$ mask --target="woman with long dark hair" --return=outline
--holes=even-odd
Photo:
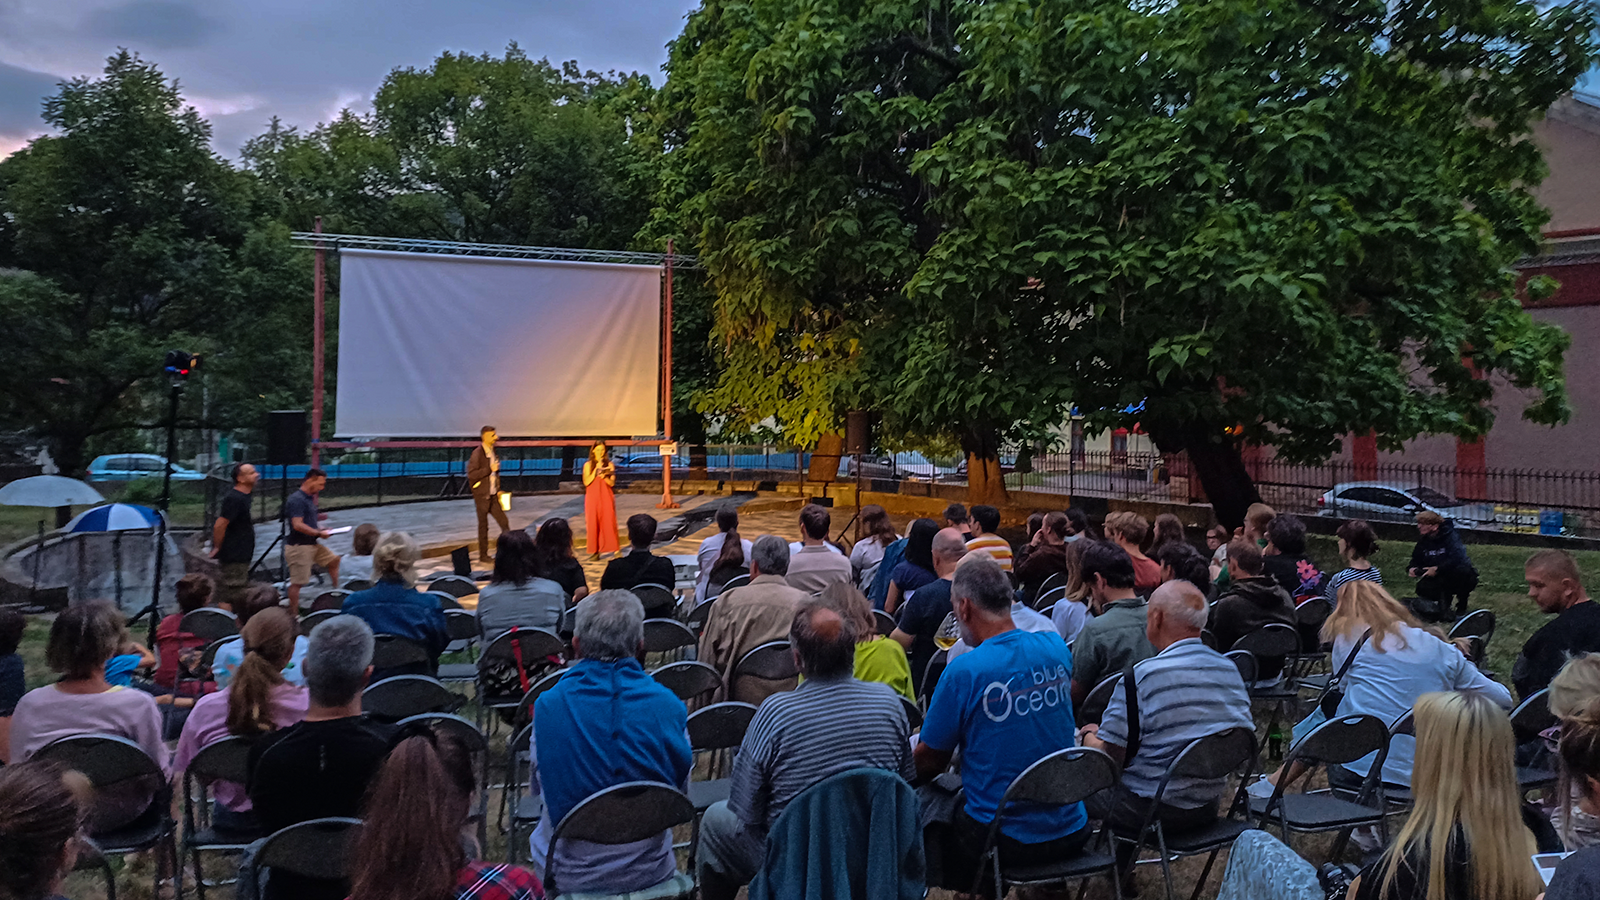
[[[492,579],[478,594],[477,616],[481,632],[487,638],[492,638],[514,626],[556,629],[566,605],[566,593],[559,583],[542,576],[533,539],[523,529],[501,532],[498,538]]]
[[[463,841],[476,782],[469,750],[452,736],[423,728],[405,730],[374,778],[364,808],[363,825],[353,851],[350,900],[532,900],[543,897],[543,889],[535,874],[521,867],[470,860]]]
[[[582,564],[576,559],[571,527],[566,518],[558,516],[547,520],[538,529],[533,542],[538,569],[541,575],[561,585],[570,602],[576,603],[589,593],[586,577]]]
[[[619,546],[614,491],[616,477],[614,463],[611,459],[604,441],[595,441],[583,468],[582,481],[585,487],[585,515],[588,547],[591,559],[598,559],[602,553],[617,553]]]
[[[737,524],[723,532],[723,544],[707,577],[707,598],[719,596],[724,586],[730,580],[740,575],[749,573],[749,561],[746,551],[747,542],[739,534]]]
[[[909,527],[904,557],[892,574],[884,609],[891,616],[911,592],[937,579],[934,569],[932,554],[933,539],[940,526],[932,520],[923,518],[913,521]]]
[[[885,550],[898,539],[889,515],[881,505],[869,504],[861,508],[860,514],[863,536],[852,548],[849,558],[855,574],[855,581],[864,593],[869,589],[884,558]]]

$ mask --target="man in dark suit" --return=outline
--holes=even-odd
[[[478,528],[479,560],[485,562],[490,562],[488,546],[488,516],[492,513],[502,534],[509,529],[508,519],[499,502],[499,476],[500,462],[494,450],[498,437],[494,426],[484,426],[480,431],[480,446],[474,449],[467,466],[467,478],[475,504]]]
[[[601,580],[601,589],[619,589],[630,590],[641,584],[659,584],[671,590],[675,583],[675,569],[670,559],[649,553],[657,528],[657,522],[652,516],[640,513],[627,519],[627,528],[631,545],[630,551],[611,560],[604,571]],[[647,616],[656,610],[647,610]]]

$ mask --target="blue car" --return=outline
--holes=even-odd
[[[106,455],[95,458],[88,468],[88,480],[93,482],[128,481],[161,476],[166,460],[155,454],[135,453]],[[196,481],[205,479],[204,474],[173,464],[171,468],[171,480],[176,481]]]

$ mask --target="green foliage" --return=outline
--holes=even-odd
[[[1225,425],[1296,458],[1324,456],[1345,432],[1375,429],[1392,445],[1423,432],[1480,435],[1492,422],[1486,374],[1533,392],[1530,420],[1556,423],[1568,415],[1560,367],[1567,336],[1530,320],[1513,295],[1513,261],[1535,251],[1544,214],[1529,192],[1544,169],[1527,129],[1591,62],[1595,37],[1588,7],[1456,0],[1212,0],[1200,3],[1020,0],[975,4],[889,0],[706,0],[674,44],[658,107],[667,152],[659,196],[663,219],[688,237],[711,275],[723,376],[701,404],[751,426],[772,416],[791,439],[807,443],[857,403],[883,411],[888,431],[961,436],[966,449],[1044,433],[1075,402],[1097,426],[1129,423],[1119,409],[1146,400],[1142,421],[1172,450],[1197,440],[1221,441]]]
[[[134,504],[153,504],[158,501],[162,493],[162,478],[155,476],[147,476],[129,482],[118,501]]]

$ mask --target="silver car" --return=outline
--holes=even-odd
[[[1455,522],[1459,528],[1476,528],[1491,526],[1496,520],[1492,504],[1468,503],[1443,494],[1427,486],[1395,482],[1362,481],[1337,484],[1318,498],[1319,514],[1376,521],[1412,522],[1419,511],[1431,511]]]

